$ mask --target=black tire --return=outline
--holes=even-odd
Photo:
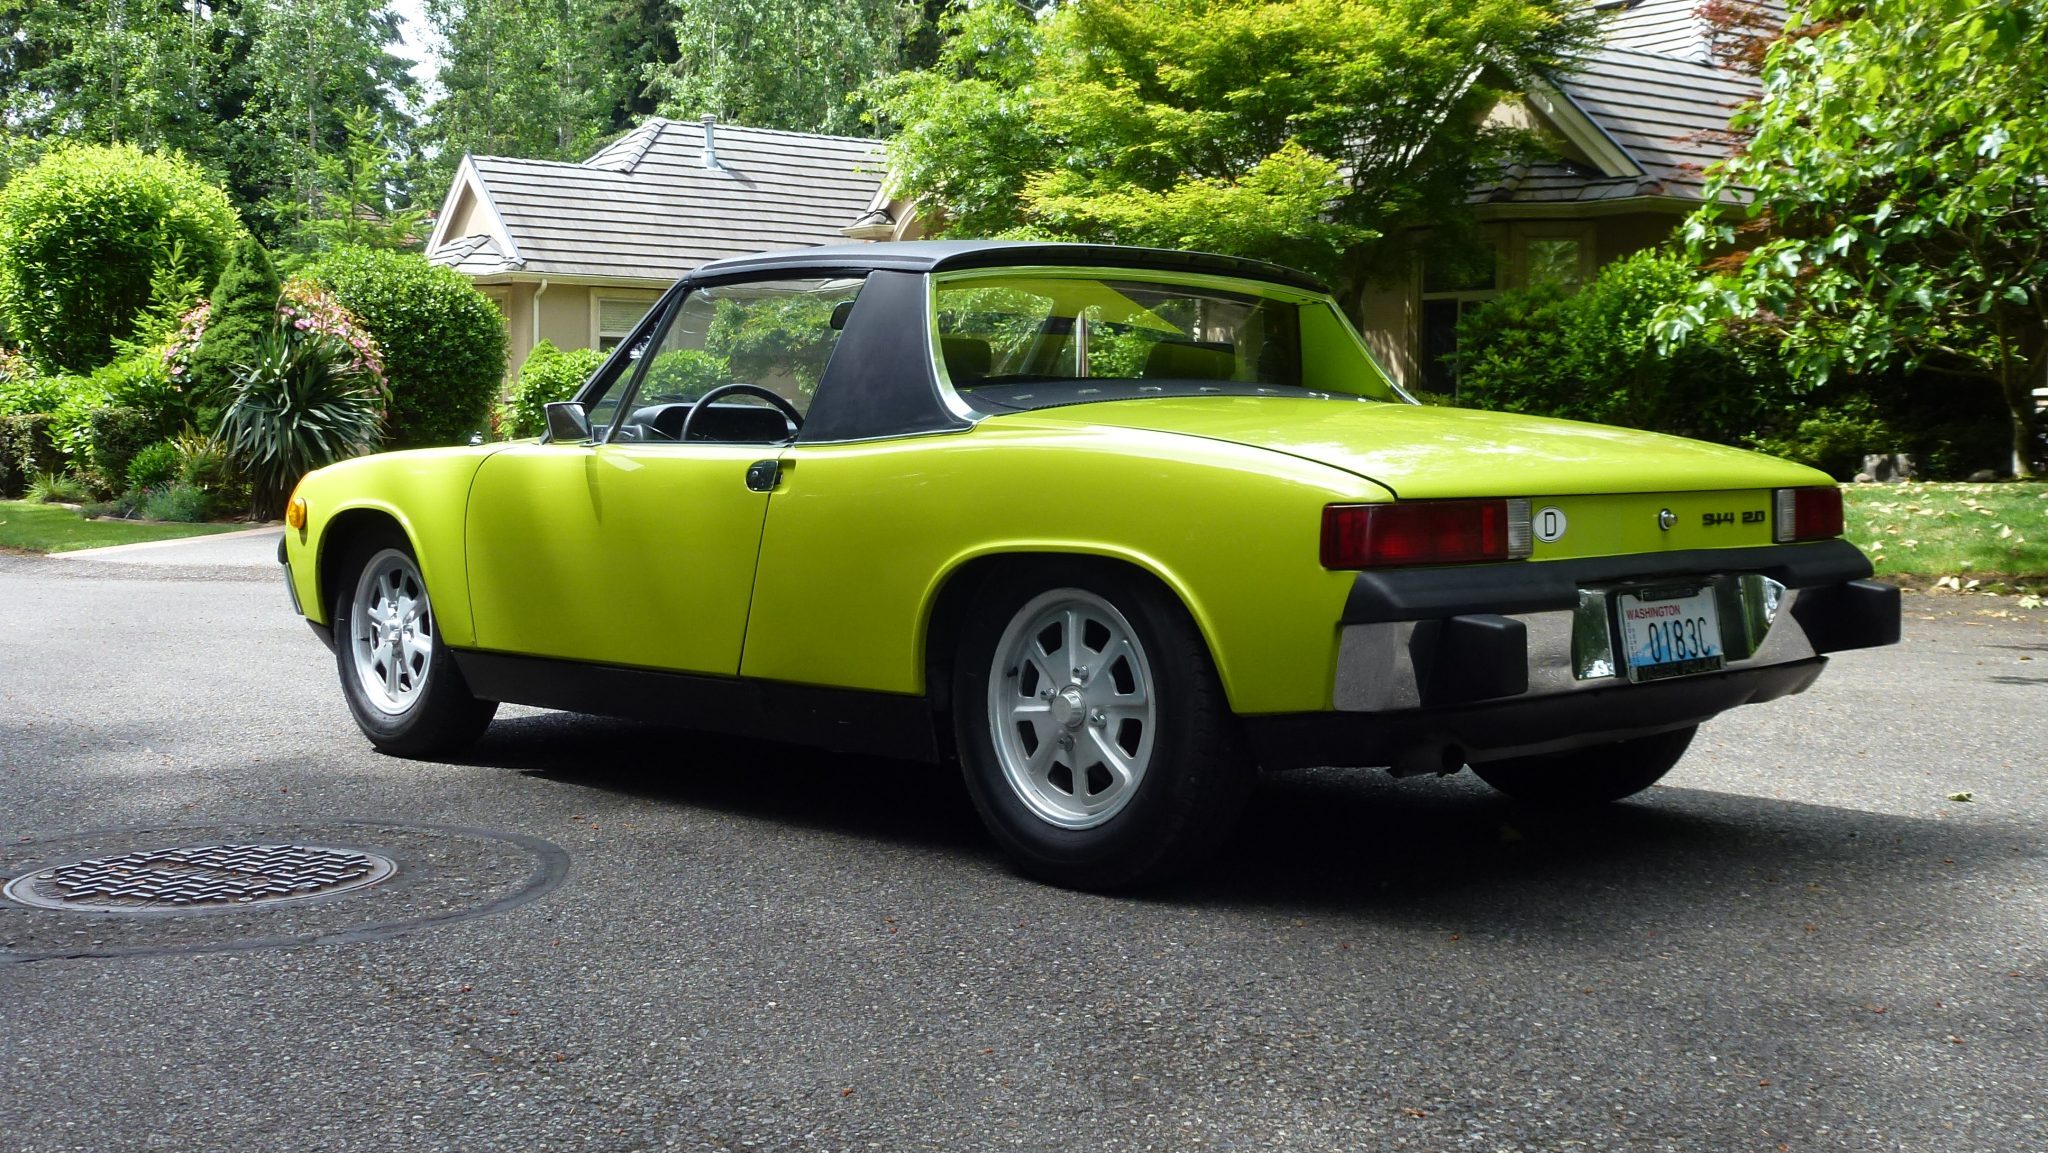
[[[1550,807],[1585,807],[1613,802],[1646,790],[1668,773],[1684,755],[1698,728],[1694,725],[1644,737],[1558,753],[1472,764],[1473,772],[1492,787],[1522,803]]]
[[[418,573],[417,558],[407,538],[393,526],[365,534],[351,542],[335,570],[337,578],[331,595],[337,669],[349,708],[364,735],[382,752],[410,758],[435,758],[458,752],[473,743],[489,725],[499,705],[473,697],[450,653],[440,646],[430,598]],[[402,658],[400,701],[385,693],[377,700],[358,667],[358,649],[366,630],[375,631],[357,594],[372,563],[391,571],[401,558],[416,588],[419,619],[431,643],[425,660],[414,655]]]
[[[1157,882],[1200,860],[1228,835],[1242,809],[1251,781],[1251,762],[1201,634],[1179,602],[1147,578],[1110,565],[1077,562],[1057,568],[1043,567],[991,582],[979,590],[960,635],[952,666],[954,733],[967,788],[987,828],[1022,873],[1076,890],[1111,890]],[[1134,738],[1126,720],[1098,720],[1046,722],[1070,753],[1086,758],[1103,738],[1144,751],[1142,765],[1111,815],[1088,827],[1065,827],[1033,808],[1030,783],[1013,783],[999,751],[990,686],[1000,646],[1025,613],[1074,593],[1107,604],[1127,626],[1150,679],[1145,698],[1158,703]],[[1105,679],[1114,693],[1135,666],[1116,667],[1113,657],[1094,670],[1089,685]],[[1066,769],[1079,804],[1095,768]],[[1056,693],[1093,691],[1080,682],[1062,683]],[[1034,694],[1019,681],[1016,699],[1022,705]],[[1039,787],[1039,805],[1059,798]]]

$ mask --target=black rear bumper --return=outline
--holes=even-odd
[[[1244,717],[1245,729],[1259,763],[1263,768],[1415,766],[1452,769],[1467,761],[1541,753],[1631,738],[1697,724],[1729,709],[1798,693],[1810,686],[1827,663],[1823,656],[1750,669],[1559,694],[1505,699],[1465,706],[1376,713],[1331,712]]]

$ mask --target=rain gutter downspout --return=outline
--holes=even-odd
[[[540,321],[540,299],[545,293],[550,285],[547,277],[543,276],[540,280],[532,298],[531,307],[531,335],[532,339],[529,349],[529,355],[533,346],[537,346],[540,341],[539,325]]]

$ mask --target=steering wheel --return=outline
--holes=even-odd
[[[688,441],[692,424],[711,401],[728,394],[742,393],[766,400],[789,420],[792,427],[801,430],[802,416],[788,400],[766,387],[747,382],[734,382],[711,388],[691,406],[682,423],[677,439],[684,442]]]

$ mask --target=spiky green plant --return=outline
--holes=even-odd
[[[344,344],[320,332],[285,329],[268,334],[258,341],[255,362],[237,367],[232,403],[223,415],[218,437],[231,459],[251,480],[253,512],[264,518],[275,516],[298,479],[305,473],[329,463],[372,450],[378,443],[384,411],[382,395],[351,362],[351,350]]]
[[[25,495],[31,502],[77,504],[87,501],[89,494],[83,482],[68,474],[47,472],[39,475],[28,485]]]

